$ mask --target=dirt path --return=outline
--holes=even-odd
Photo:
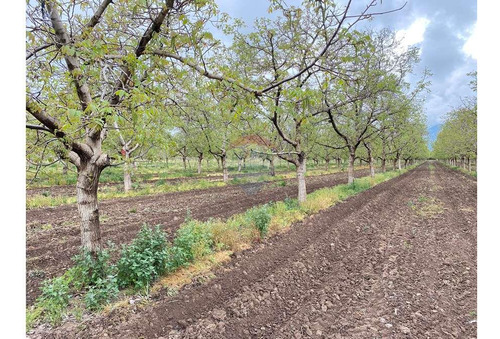
[[[173,338],[465,338],[476,337],[476,184],[439,164],[426,163],[414,170],[352,198],[296,225],[287,233],[271,239],[253,249],[240,254],[216,273],[216,277],[207,283],[188,286],[173,297],[163,296],[139,312],[115,313],[96,319],[82,326],[67,326],[43,336],[58,338],[68,337]]]
[[[237,185],[216,188],[129,198],[107,200],[99,203],[102,224],[101,231],[104,242],[111,241],[118,245],[132,240],[140,228],[142,224],[161,225],[171,236],[185,218],[188,210],[193,218],[200,220],[206,220],[210,218],[226,218],[234,214],[243,212],[253,206],[296,196],[297,190],[294,178],[286,181],[286,186],[279,186],[279,183],[261,183]],[[77,253],[80,243],[79,219],[76,205],[66,205],[61,207],[37,209],[27,211],[27,244],[26,248],[27,264],[27,304],[31,305],[39,293],[40,281],[61,273],[72,264],[71,258]],[[307,177],[307,191],[311,192],[320,188],[347,183],[347,173],[336,173],[328,175]],[[360,176],[369,175],[368,170],[358,170],[355,175]]]

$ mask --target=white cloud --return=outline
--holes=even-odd
[[[404,51],[410,46],[417,44],[423,41],[425,32],[427,28],[430,23],[430,20],[424,17],[420,17],[415,19],[411,25],[406,29],[401,29],[396,32],[396,36],[401,42],[401,47]]]
[[[468,56],[476,60],[477,60],[478,52],[478,39],[477,28],[477,24],[474,24],[472,28],[467,31],[470,33],[469,38],[463,39],[466,40],[462,48],[462,51]]]

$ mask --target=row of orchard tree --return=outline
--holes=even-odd
[[[300,8],[290,7],[280,0],[271,0],[269,11],[274,13],[274,19],[263,18],[256,21],[252,32],[245,34],[241,22],[219,12],[213,0],[156,0],[98,1],[45,0],[27,2],[27,90],[26,103],[27,157],[29,162],[41,166],[60,160],[73,163],[78,174],[76,193],[81,222],[82,245],[93,253],[101,249],[101,241],[97,195],[100,174],[107,166],[123,164],[125,188],[130,190],[130,163],[136,156],[161,157],[166,151],[197,155],[201,171],[201,161],[209,155],[219,159],[226,182],[228,178],[227,157],[233,155],[243,159],[248,152],[260,155],[272,164],[277,157],[292,164],[296,167],[299,203],[306,200],[306,164],[308,158],[336,159],[345,158],[348,164],[348,183],[354,182],[354,163],[358,157],[371,165],[373,175],[375,160],[379,160],[384,171],[389,160],[395,167],[427,156],[421,94],[428,85],[426,73],[414,87],[408,81],[418,60],[419,50],[402,46],[392,30],[354,30],[359,22],[385,13],[377,12],[375,0],[368,2],[360,12],[353,12],[350,0],[343,7],[329,0],[317,1],[305,0]],[[222,33],[230,43],[223,43],[213,36]]]
[[[446,115],[446,119],[433,145],[433,156],[438,159],[442,160],[453,166],[460,166],[472,172],[472,163],[476,161],[477,157],[477,97],[469,97],[461,101],[461,105],[450,112]],[[476,93],[477,87],[477,72],[468,74],[472,77],[470,84],[472,90]]]

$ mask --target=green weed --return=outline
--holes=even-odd
[[[211,229],[204,224],[195,220],[188,220],[177,230],[173,245],[170,250],[171,256],[171,260],[169,263],[169,269],[172,270],[185,265],[212,252],[213,244],[214,244],[210,230]]]
[[[128,245],[123,245],[120,258],[117,264],[118,274],[118,284],[121,288],[131,286],[136,290],[143,289],[148,289],[151,282],[157,277],[165,272],[167,267],[168,255],[166,236],[164,232],[157,226],[153,229],[146,225],[144,225],[132,243]]]
[[[271,215],[269,205],[268,204],[259,207],[255,207],[251,209],[246,212],[246,217],[248,218],[249,222],[253,223],[260,234],[261,238],[265,237],[268,234],[269,224],[271,220]]]

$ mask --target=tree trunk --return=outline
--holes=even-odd
[[[330,159],[325,159],[325,170],[328,171],[329,167]]]
[[[339,158],[341,157],[337,158],[337,167],[340,168],[341,168],[341,158]]]
[[[400,172],[402,168],[401,165],[401,159],[399,156],[397,160],[398,164],[398,169]]]
[[[242,164],[242,159],[240,158],[238,158],[238,170],[236,171],[241,172]]]
[[[77,204],[79,213],[81,220],[81,242],[84,249],[89,251],[94,254],[101,249],[101,240],[99,214],[97,194],[99,178],[101,171],[95,164],[88,163],[81,165],[78,171],[77,185]]]
[[[125,192],[129,192],[132,188],[132,183],[130,169],[130,165],[128,161],[129,159],[128,155],[126,155],[124,167],[124,190]]]
[[[218,157],[216,158],[217,164],[217,169],[220,170],[221,168],[220,161]]]
[[[373,156],[370,156],[369,160],[370,174],[370,175],[372,178],[375,177],[375,165]]]
[[[187,170],[186,158],[187,157],[183,155],[182,158],[184,170]]]
[[[305,176],[306,172],[306,159],[303,155],[299,155],[298,165],[296,171],[297,171],[298,189],[298,202],[301,203],[305,202],[307,197],[306,186]]]
[[[381,160],[381,169],[384,174],[386,171],[386,159],[384,158],[382,159]]]
[[[223,173],[223,182],[226,183],[227,183],[229,178],[228,175],[227,163],[226,159],[226,155],[224,152],[221,158]]]
[[[270,159],[269,157],[269,175],[271,176],[275,176],[275,170],[274,159],[274,155],[271,155]]]
[[[372,154],[372,150],[369,143],[364,143],[366,149],[368,154],[369,165],[370,171],[370,176],[373,178],[375,175],[375,168],[374,159]]]
[[[349,155],[348,172],[348,184],[352,184],[354,181],[354,168],[355,156],[355,152],[353,151],[351,151]]]
[[[245,170],[246,166],[246,158],[247,157],[243,158],[243,167]]]
[[[468,171],[471,172],[471,161],[469,156],[467,159],[468,167]]]
[[[197,173],[200,174],[201,174],[202,169],[202,165],[203,155],[202,153],[199,153],[198,160],[198,164]]]

